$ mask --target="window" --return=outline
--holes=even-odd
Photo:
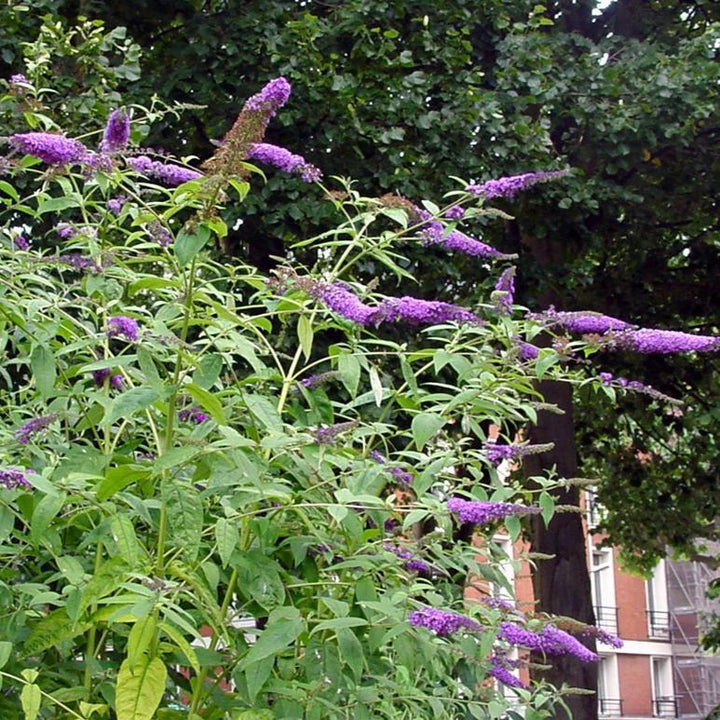
[[[654,569],[653,575],[646,583],[648,627],[649,638],[669,638],[669,619],[665,570],[665,564],[662,559]]]
[[[651,657],[652,681],[653,713],[653,717],[672,718],[677,718],[677,706],[674,694],[671,659],[668,657]]]
[[[618,631],[617,618],[617,608],[615,602],[615,593],[613,569],[613,556],[611,548],[598,548],[591,546],[591,585],[593,604],[597,625],[616,635]]]
[[[622,717],[622,701],[620,697],[618,675],[617,660],[616,656],[601,655],[598,666],[598,708],[599,716],[603,718]]]

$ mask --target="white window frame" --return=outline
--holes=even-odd
[[[671,701],[675,699],[673,675],[672,662],[672,657],[666,657],[650,656],[650,665],[652,689],[653,711],[654,716],[659,717],[675,718],[676,714],[674,710],[674,706],[666,707],[668,708],[655,706],[656,701],[661,700],[666,700]]]
[[[664,633],[654,629],[652,621],[653,617],[651,613],[655,613],[664,614],[667,618],[669,612],[667,585],[665,566],[665,561],[661,559],[653,570],[653,576],[645,582],[648,633],[648,637],[653,638],[667,638],[669,635],[669,631]],[[659,625],[656,621],[655,628]]]

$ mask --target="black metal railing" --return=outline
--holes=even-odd
[[[670,616],[669,612],[652,610],[646,610],[646,614],[648,619],[648,629],[649,637],[654,638],[670,638]]]
[[[618,633],[618,612],[617,607],[605,606],[597,606],[593,606],[597,626],[602,628],[615,635]]]
[[[622,717],[623,713],[622,706],[623,702],[622,699],[616,698],[612,698],[598,697],[598,712],[601,717]]]
[[[678,705],[676,697],[663,696],[665,697],[658,697],[652,701],[653,707],[653,716],[661,718],[678,718]]]

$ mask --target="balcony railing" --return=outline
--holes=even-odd
[[[666,639],[670,638],[670,612],[650,610],[646,610],[648,621],[648,633],[650,638],[657,638]]]
[[[653,716],[661,718],[678,718],[678,704],[675,697],[664,696],[666,697],[659,697],[653,700]]]
[[[622,717],[623,715],[622,705],[623,703],[622,699],[616,698],[612,698],[598,697],[598,708],[599,716],[605,718]]]
[[[593,606],[597,626],[602,628],[613,634],[617,635],[618,631],[618,611],[616,607],[606,606]]]

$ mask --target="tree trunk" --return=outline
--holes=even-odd
[[[588,624],[595,624],[587,562],[586,540],[580,514],[575,512],[560,512],[555,515],[547,528],[539,516],[534,516],[531,528],[531,551],[554,556],[548,560],[538,560],[532,577],[537,611],[574,618]],[[537,475],[554,467],[560,477],[571,478],[577,476],[577,463],[572,406],[572,387],[567,383],[545,381],[539,385],[546,402],[553,403],[565,411],[564,416],[541,411],[530,441],[534,443],[555,443],[554,449],[546,454],[528,456],[523,463],[529,475]],[[549,657],[550,669],[532,672],[535,678],[544,679],[558,687],[564,684],[597,692],[597,667],[595,663],[584,663],[571,656]],[[560,708],[556,717],[574,720],[597,720],[597,694],[586,695],[570,695],[566,698],[569,714]],[[553,493],[557,504],[578,506],[579,492],[575,486]],[[595,651],[594,640],[581,639],[584,644]]]

